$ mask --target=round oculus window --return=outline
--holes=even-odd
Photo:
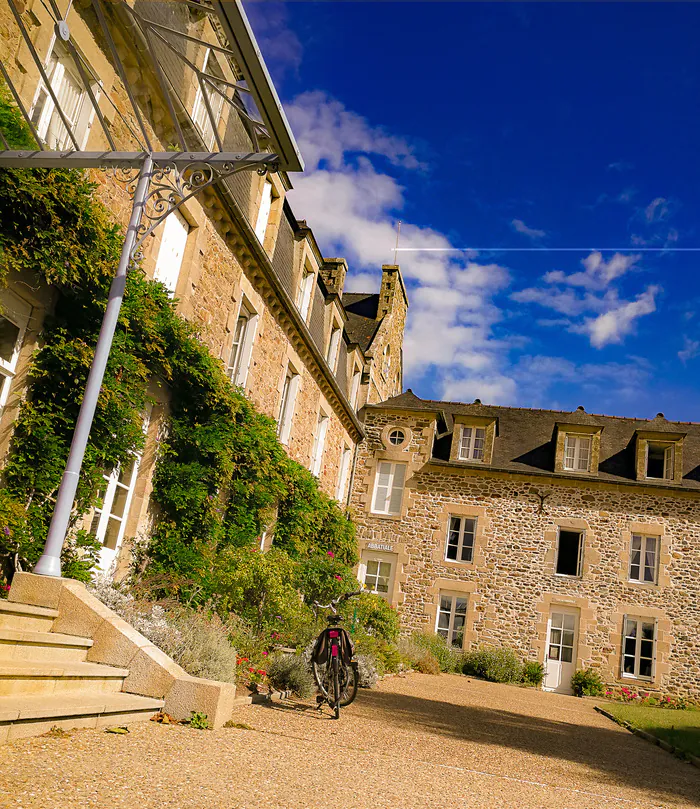
[[[399,429],[395,429],[390,432],[388,438],[389,442],[394,446],[398,446],[404,442],[406,437],[404,431]]]

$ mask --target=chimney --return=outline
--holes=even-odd
[[[345,280],[348,270],[347,262],[345,258],[324,258],[324,262],[320,270],[321,276],[329,292],[342,296],[344,287]]]
[[[400,305],[404,307],[404,312],[408,305],[408,299],[401,273],[398,265],[382,265],[382,278],[380,292],[378,311],[378,317],[384,316],[395,310],[396,306]]]

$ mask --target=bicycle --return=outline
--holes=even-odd
[[[334,719],[340,719],[340,708],[351,704],[356,697],[359,681],[357,661],[353,659],[354,655],[354,647],[348,632],[340,624],[342,620],[338,613],[338,606],[350,598],[360,594],[361,590],[354,592],[345,594],[325,605],[315,601],[314,607],[320,609],[331,609],[331,614],[327,616],[328,627],[321,632],[315,642],[312,653],[312,668],[315,681],[321,693],[317,698],[318,708],[326,701],[334,712]]]

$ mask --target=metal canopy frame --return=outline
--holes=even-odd
[[[303,162],[240,0],[90,0],[94,26],[104,41],[103,48],[129,101],[126,114],[105,89],[89,78],[95,75],[72,36],[68,20],[63,18],[56,0],[39,0],[53,25],[55,39],[69,59],[92,121],[97,123],[109,149],[103,152],[83,151],[68,111],[64,109],[24,20],[23,0],[7,0],[16,24],[21,44],[27,49],[40,78],[39,87],[46,92],[61,122],[63,137],[73,148],[58,151],[45,148],[34,120],[6,66],[0,60],[0,73],[36,143],[36,149],[12,149],[9,134],[0,130],[0,168],[44,168],[109,169],[126,187],[134,203],[120,259],[111,287],[104,317],[44,550],[33,572],[50,576],[61,576],[60,556],[70,524],[79,476],[124,294],[127,272],[139,255],[144,241],[166,218],[202,190],[240,171],[302,171]],[[181,93],[172,76],[176,71],[195,80],[215,149],[209,151],[201,125],[196,124],[184,94],[187,82],[181,81]],[[228,143],[229,126],[219,132],[223,109],[241,123],[255,151],[242,153]],[[215,75],[191,56],[193,48],[215,53],[230,77]],[[159,133],[149,122],[147,103],[158,96],[164,107]],[[126,150],[119,150],[106,111],[123,126]],[[214,36],[207,40],[196,35],[198,22],[207,18]],[[179,29],[163,21],[179,14],[188,24]],[[156,140],[175,147],[168,151],[155,151]],[[72,0],[65,14],[70,15]]]

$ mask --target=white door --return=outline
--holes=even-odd
[[[545,675],[543,683],[544,690],[567,694],[572,694],[571,678],[575,670],[577,654],[577,631],[578,617],[576,613],[555,608],[551,611],[548,623],[547,642],[545,653]]]

